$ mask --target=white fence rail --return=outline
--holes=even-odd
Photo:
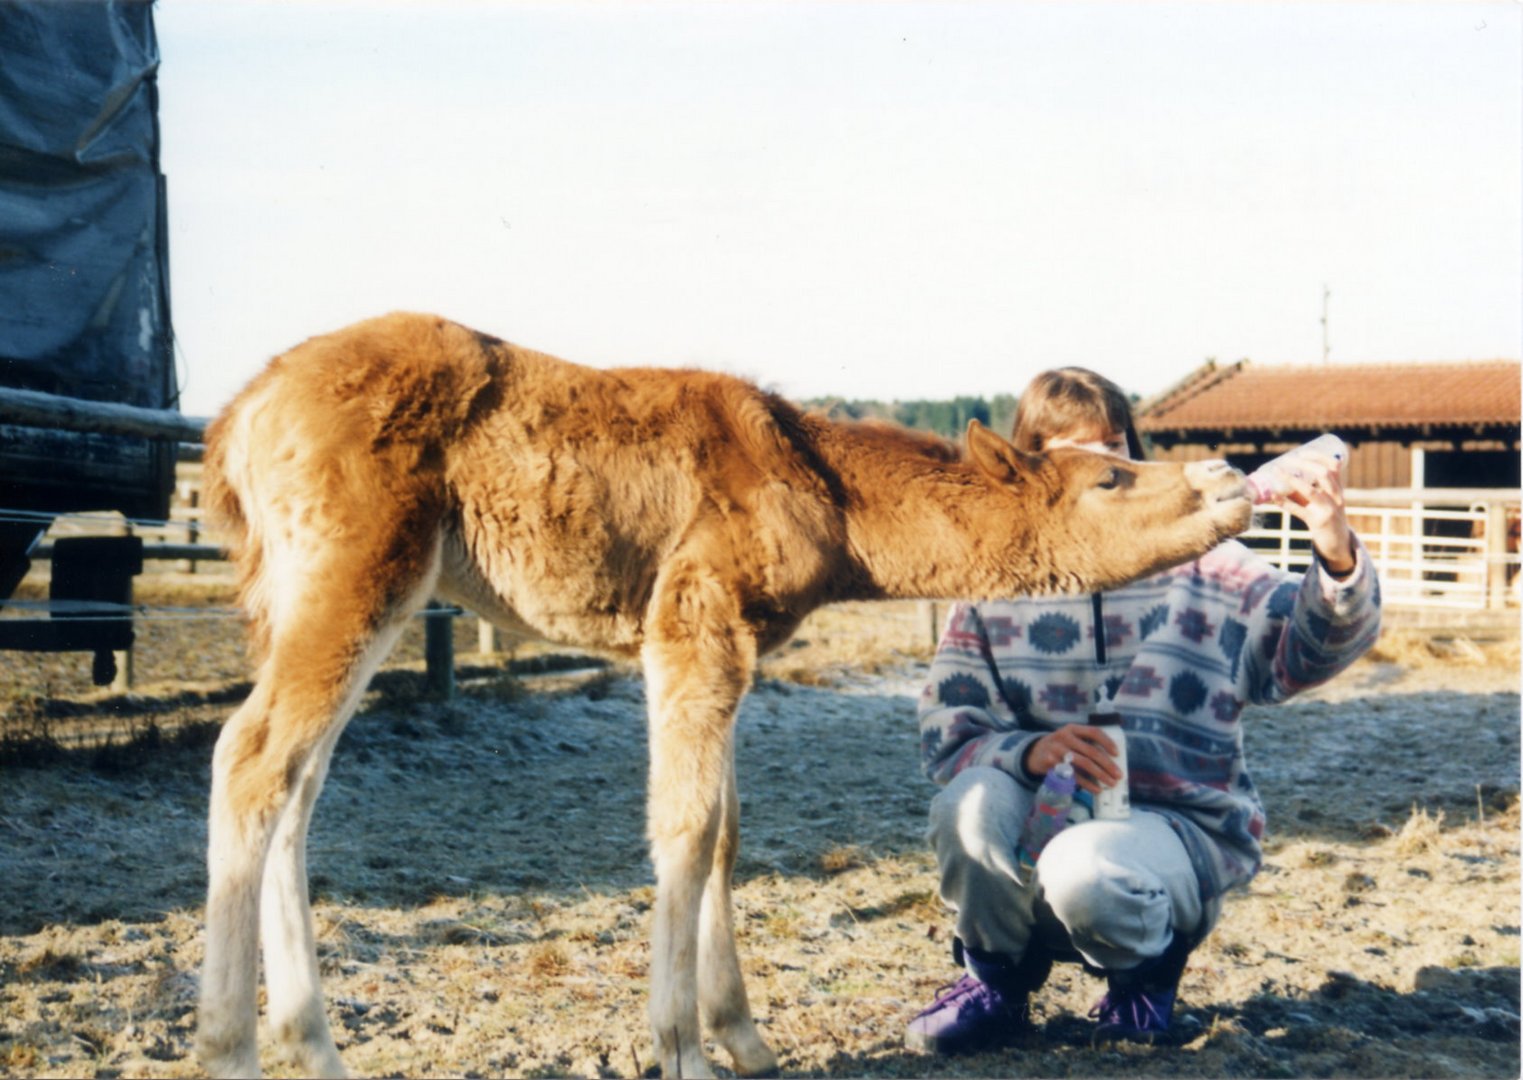
[[[1475,610],[1498,609],[1519,604],[1519,557],[1515,540],[1521,494],[1513,490],[1379,489],[1347,492],[1349,521],[1370,551],[1379,573],[1385,605],[1395,608]],[[1306,570],[1312,557],[1306,529],[1290,515],[1274,508],[1261,508],[1253,528],[1242,536],[1243,541],[1286,570]]]

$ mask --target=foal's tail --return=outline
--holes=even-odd
[[[266,655],[270,633],[267,591],[260,587],[264,576],[264,544],[257,512],[258,503],[251,496],[249,411],[257,382],[244,391],[213,420],[206,430],[202,490],[202,501],[211,523],[218,531],[237,571],[239,600],[250,628],[250,648],[256,663]]]

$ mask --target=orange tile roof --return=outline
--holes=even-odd
[[[1144,432],[1362,429],[1374,432],[1384,428],[1424,429],[1518,425],[1523,418],[1519,395],[1523,368],[1517,360],[1437,363],[1259,366],[1246,361],[1220,367],[1210,363],[1138,408],[1138,428]]]

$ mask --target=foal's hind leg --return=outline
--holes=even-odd
[[[196,1051],[209,1072],[218,1076],[258,1076],[256,987],[262,891],[267,907],[263,913],[271,1021],[287,1055],[312,1074],[343,1074],[321,1002],[306,885],[304,837],[332,747],[374,668],[394,641],[401,622],[426,596],[435,572],[397,554],[392,563],[400,573],[411,568],[411,582],[377,582],[375,574],[344,574],[344,567],[314,566],[305,576],[286,625],[272,626],[271,649],[253,693],[224,728],[214,755],[208,855],[209,883],[206,916],[206,945]]]
[[[312,1076],[343,1076],[344,1068],[331,1035],[321,994],[306,868],[306,839],[311,817],[341,725],[336,724],[304,764],[294,790],[274,829],[263,875],[260,902],[260,937],[264,954],[269,1026],[282,1053]]]
[[[236,799],[231,791],[236,762],[243,763],[269,740],[269,686],[262,682],[222,729],[213,759],[208,851],[209,889],[206,909],[205,952],[201,978],[196,1054],[213,1077],[247,1077],[260,1075],[257,1044],[258,898],[268,834],[275,812],[268,798],[243,806],[251,794],[241,784]]]
[[[343,1076],[345,1071],[330,1032],[321,990],[306,866],[306,843],[312,812],[326,777],[332,751],[374,670],[391,650],[405,622],[405,610],[396,614],[365,649],[346,701],[340,701],[336,720],[302,767],[289,800],[275,825],[262,880],[260,920],[269,1025],[280,1052],[307,1076]]]

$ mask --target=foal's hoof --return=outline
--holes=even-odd
[[[198,1045],[195,1055],[208,1076],[216,1080],[223,1078],[231,1080],[258,1080],[262,1076],[257,1053],[247,1054],[226,1054]]]
[[[773,1077],[779,1075],[779,1063],[776,1054],[768,1047],[762,1044],[754,1051],[745,1055],[735,1055],[733,1062],[737,1076],[746,1077]]]

